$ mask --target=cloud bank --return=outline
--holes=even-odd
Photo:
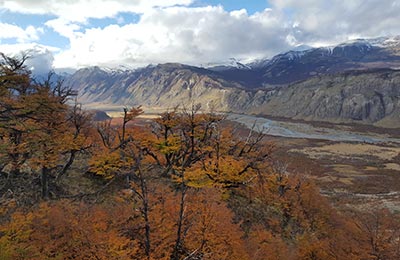
[[[7,11],[29,14],[42,14],[53,15],[55,19],[49,19],[45,24],[20,28],[14,25],[0,23],[0,38],[14,38],[21,42],[34,42],[45,36],[43,27],[53,30],[70,41],[68,47],[55,52],[53,66],[57,68],[76,68],[95,65],[112,67],[120,65],[136,67],[153,63],[178,62],[196,65],[204,65],[209,62],[220,62],[233,57],[245,61],[258,58],[268,57],[302,44],[316,46],[333,44],[356,38],[373,37],[400,34],[400,2],[396,0],[354,0],[350,1],[336,0],[269,0],[270,8],[251,14],[244,9],[228,12],[221,6],[193,7],[194,0],[64,0],[39,1],[21,0],[0,0],[0,8]],[[92,19],[103,19],[112,18],[114,22],[107,25],[98,27],[88,26]],[[119,23],[121,14],[137,14],[139,19],[130,21],[124,18],[124,23]]]
[[[142,15],[138,23],[120,26],[115,24],[102,28],[87,29],[82,33],[75,33],[75,37],[70,37],[71,44],[70,49],[63,52],[57,57],[56,66],[62,66],[62,62],[68,66],[87,66],[94,62],[101,65],[117,65],[118,63],[143,65],[151,63],[179,62],[193,64],[200,64],[224,60],[230,57],[245,59],[273,54],[282,49],[290,47],[280,25],[283,21],[279,17],[275,17],[270,9],[249,17],[244,10],[227,13],[220,7],[191,8],[179,7],[163,9],[155,9]]]

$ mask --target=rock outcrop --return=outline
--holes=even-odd
[[[334,122],[347,122],[373,124],[389,127],[400,127],[400,71],[378,69],[380,70],[362,71],[356,71],[317,77],[282,88],[276,90],[269,94],[269,98],[259,106],[254,105],[246,112],[250,112],[297,119]]]

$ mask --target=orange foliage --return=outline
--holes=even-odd
[[[98,205],[90,205],[68,201],[61,201],[54,203],[43,203],[36,209],[28,213],[18,212],[12,215],[12,221],[0,227],[0,232],[4,235],[0,237],[0,259],[141,259],[146,258],[143,243],[143,232],[139,209],[131,206],[130,201],[119,198],[113,203]],[[220,195],[215,189],[192,191],[188,196],[188,203],[187,218],[184,224],[185,236],[182,257],[209,259],[248,259],[243,240],[241,238],[243,234],[238,224],[233,223],[233,214],[220,199]],[[172,190],[161,188],[152,194],[151,198],[153,206],[151,210],[152,244],[151,259],[170,259],[174,244],[177,212],[179,208],[175,202],[177,196]]]
[[[339,214],[331,207],[326,199],[321,196],[315,186],[309,181],[299,176],[279,173],[272,173],[258,178],[258,181],[247,187],[240,196],[244,196],[245,200],[232,200],[232,204],[237,213],[246,224],[249,246],[252,259],[358,259],[363,254],[358,241],[360,233],[354,222]]]
[[[5,249],[0,252],[0,258],[5,259],[30,259],[34,260],[53,259],[131,259],[131,254],[135,252],[136,244],[118,231],[123,222],[121,220],[122,216],[127,216],[126,208],[119,207],[115,206],[108,209],[98,206],[91,207],[83,204],[72,204],[68,201],[61,201],[54,204],[43,203],[35,210],[27,214],[20,212],[14,214],[11,222],[7,225],[1,227],[1,231],[5,233],[0,239],[0,248]]]
[[[242,239],[243,234],[239,225],[233,222],[234,215],[224,202],[221,201],[220,194],[217,190],[209,188],[202,190],[191,190],[187,195],[185,215],[186,216],[183,224],[184,236],[182,251],[182,258],[193,259],[201,258],[202,259],[248,259],[244,243]],[[152,246],[151,257],[154,259],[170,259],[173,251],[176,235],[176,224],[178,220],[179,204],[175,202],[179,199],[179,194],[165,187],[153,187],[150,199],[152,207],[150,212],[151,238]]]
[[[386,209],[372,209],[371,212],[363,213],[359,214],[358,219],[358,224],[362,232],[360,235],[361,241],[362,239],[363,250],[365,254],[363,259],[379,260],[382,259],[400,259],[400,223],[398,217],[390,212]]]
[[[251,255],[251,259],[258,260],[277,260],[292,259],[289,250],[289,246],[285,242],[280,236],[279,234],[274,234],[261,225],[255,225],[251,230],[246,241],[247,245],[247,252]]]
[[[0,114],[0,153],[1,159],[0,164],[6,164],[8,168],[7,172],[11,178],[17,178],[23,167],[31,172],[40,176],[42,198],[49,198],[50,177],[60,177],[74,161],[75,153],[85,149],[88,144],[83,128],[84,121],[90,121],[89,116],[83,116],[78,128],[76,117],[71,117],[70,108],[66,103],[70,98],[77,94],[73,90],[62,86],[61,82],[53,84],[50,77],[41,84],[31,79],[30,73],[24,64],[27,56],[23,56],[19,59],[7,57],[1,53],[0,68]],[[10,191],[14,188],[10,185]],[[67,159],[69,152],[71,156]],[[62,168],[61,173],[58,168]]]
[[[24,164],[40,176],[43,198],[49,197],[49,179],[63,176],[75,159],[76,154],[93,146],[93,155],[89,160],[89,171],[108,180],[125,180],[124,188],[115,199],[102,204],[91,205],[64,200],[41,204],[29,211],[17,210],[13,200],[2,202],[0,213],[6,215],[0,219],[0,259],[170,259],[174,260],[189,259],[288,259],[320,260],[347,259],[400,259],[400,224],[389,211],[374,212],[359,219],[351,219],[337,212],[319,192],[316,186],[304,177],[287,173],[283,168],[277,169],[269,158],[275,145],[263,141],[264,135],[251,130],[247,136],[237,136],[233,128],[223,127],[223,116],[212,113],[200,113],[200,106],[193,105],[191,110],[165,112],[153,122],[152,129],[127,125],[143,112],[141,107],[125,108],[121,126],[112,125],[110,120],[97,124],[98,137],[90,138],[94,131],[89,122],[91,117],[78,106],[70,107],[65,104],[69,94],[59,87],[53,88],[48,84],[34,84],[23,65],[2,57],[8,62],[0,64],[0,164],[10,164],[10,176],[17,175]]]

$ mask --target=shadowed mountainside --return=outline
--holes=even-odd
[[[270,59],[264,59],[248,64],[245,66],[238,63],[234,66],[221,66],[210,68],[211,70],[216,71],[225,79],[239,82],[249,88],[258,88],[261,86],[268,87],[266,86],[287,84],[306,79],[319,75],[337,73],[350,70],[361,70],[377,68],[396,68],[400,67],[400,37],[384,37],[380,38],[367,40],[362,39],[349,42],[330,47],[313,48],[309,48],[302,50],[294,50],[284,53],[279,54]]]
[[[278,55],[270,60],[246,65],[225,67],[221,66],[208,69],[173,63],[151,66],[135,70],[107,70],[96,67],[81,69],[67,79],[66,83],[80,92],[79,100],[85,104],[100,103],[104,105],[142,105],[146,108],[157,108],[164,109],[182,105],[188,106],[194,103],[201,103],[204,109],[213,108],[218,111],[230,111],[238,113],[248,113],[318,121],[360,123],[371,124],[389,127],[400,127],[398,105],[400,80],[398,68],[400,66],[399,41],[390,41],[385,38],[374,42],[361,40],[339,45],[333,48],[321,48],[290,52]]]

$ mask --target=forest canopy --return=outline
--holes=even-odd
[[[75,100],[77,93],[60,81],[54,81],[49,73],[47,80],[35,80],[25,65],[26,56],[14,58],[2,54],[0,62],[0,259],[255,259],[399,259],[399,223],[392,213],[385,211],[366,213],[337,211],[319,192],[319,188],[303,174],[288,172],[287,168],[272,157],[276,146],[262,132],[243,129],[228,121],[222,114],[202,111],[199,105],[170,109],[151,121],[141,119],[142,107],[123,107],[121,118],[94,122],[92,113],[83,109]]]

